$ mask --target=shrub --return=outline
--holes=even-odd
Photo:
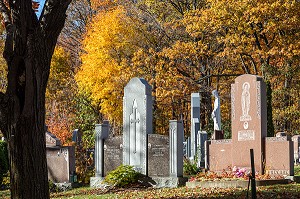
[[[137,183],[138,181],[139,173],[134,170],[133,167],[134,166],[125,165],[121,165],[114,170],[108,173],[109,174],[105,177],[104,182],[111,184],[118,187],[123,187],[130,184]]]
[[[6,175],[9,169],[8,153],[7,148],[7,143],[4,141],[0,141],[0,185],[2,184],[3,176],[5,173]]]
[[[196,175],[200,170],[201,169],[197,167],[197,163],[196,163],[197,161],[196,160],[192,162],[193,161],[191,161],[187,158],[185,158],[184,160],[183,171],[184,169],[184,174],[187,175]]]

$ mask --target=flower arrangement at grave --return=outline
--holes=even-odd
[[[200,172],[195,176],[191,177],[189,180],[190,182],[195,181],[224,181],[243,180],[249,180],[249,179],[251,176],[251,171],[246,168],[242,168],[234,166],[235,167],[232,167],[228,166],[227,169],[223,169],[223,171],[221,172],[205,171],[207,172]],[[276,179],[281,179],[284,177],[280,176],[272,177],[268,174],[266,174],[260,175],[257,171],[255,174],[255,179],[259,180]]]

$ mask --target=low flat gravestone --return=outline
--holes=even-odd
[[[119,166],[122,164],[123,156],[123,140],[122,136],[117,136],[115,137],[111,137],[105,140],[104,143],[104,176],[106,176],[110,171],[114,170]]]
[[[170,161],[169,148],[169,137],[167,136],[155,134],[149,134],[148,137],[148,175],[150,176],[161,177],[165,177],[169,176],[170,173],[169,168]]]
[[[152,133],[152,98],[151,94],[152,90],[150,85],[143,79],[134,77],[136,78],[131,79],[124,89],[123,108],[123,165],[132,165],[135,170],[143,174],[147,175],[147,154],[148,156],[147,148],[147,135]]]

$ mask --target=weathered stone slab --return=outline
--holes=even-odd
[[[46,143],[46,147],[48,147],[61,146],[61,141],[53,134],[49,132],[47,132],[45,133]]]
[[[108,173],[109,172],[116,169],[116,168],[122,164],[123,158],[123,137],[121,136],[117,136],[115,137],[111,137],[105,140],[104,143],[104,175],[105,177]]]
[[[152,177],[155,176],[160,177],[165,176],[163,177],[169,176],[170,171],[169,170],[170,159],[169,150],[169,137],[167,136],[155,134],[149,134],[148,137],[148,175]]]
[[[66,183],[70,182],[70,175],[74,173],[75,171],[75,147],[73,146],[68,146],[64,147],[48,147],[46,148],[48,172],[48,178],[52,181],[56,183],[62,183],[66,182]]]

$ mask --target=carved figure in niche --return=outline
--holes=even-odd
[[[214,90],[213,89],[212,94],[215,98],[214,105],[214,110],[212,112],[211,116],[214,122],[214,130],[221,130],[221,122],[220,105],[220,100],[217,90]]]
[[[240,117],[240,121],[244,121],[244,129],[248,129],[248,121],[252,120],[251,119],[251,116],[249,115],[250,105],[250,84],[247,82],[245,82],[242,87],[243,90],[242,91],[241,101],[242,111],[242,116]]]

